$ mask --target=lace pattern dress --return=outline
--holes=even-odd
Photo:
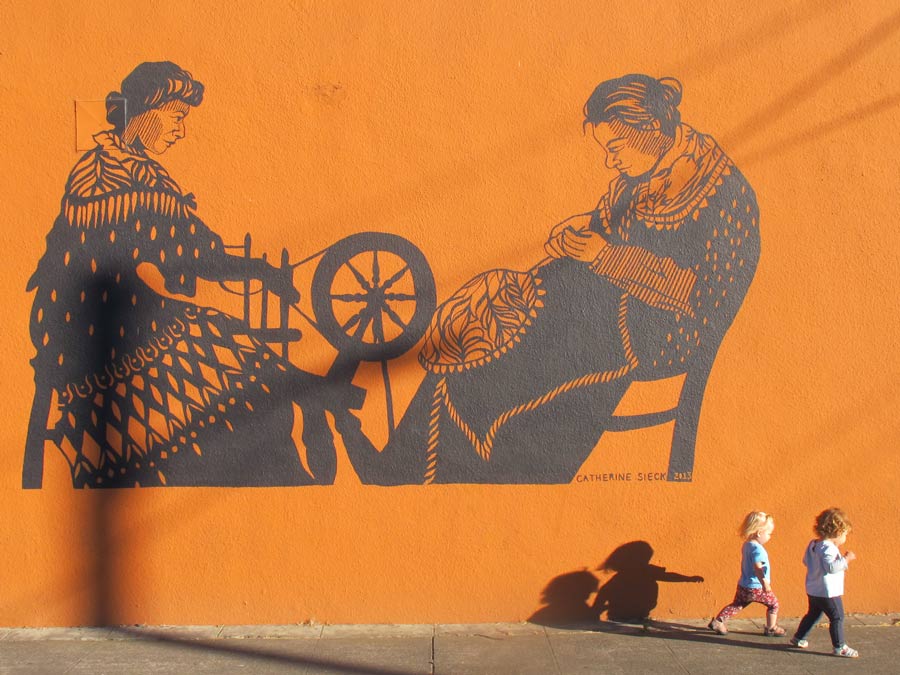
[[[300,485],[314,480],[304,467],[291,436],[293,420],[292,401],[303,401],[317,386],[316,376],[300,371],[248,334],[244,322],[221,312],[159,294],[142,281],[136,270],[144,262],[159,268],[169,292],[192,296],[202,270],[220,265],[225,255],[222,240],[198,218],[193,195],[185,195],[159,163],[125,145],[117,135],[106,131],[95,138],[97,146],[82,157],[70,174],[59,214],[46,240],[46,250],[27,286],[35,292],[30,328],[37,354],[33,360],[36,387],[51,390],[56,407],[49,416],[50,434],[69,466],[75,487],[106,487],[188,485]]]

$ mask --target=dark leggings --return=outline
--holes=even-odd
[[[810,631],[818,622],[824,613],[830,621],[829,630],[833,647],[838,648],[844,644],[843,626],[844,610],[841,596],[827,598],[829,597],[808,596],[808,611],[801,621],[795,634],[795,639],[805,639]]]

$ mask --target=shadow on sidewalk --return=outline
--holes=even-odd
[[[714,634],[706,628],[693,625],[647,619],[642,621],[604,621],[573,623],[565,623],[556,625],[542,624],[549,628],[579,632],[605,633],[640,638],[654,638],[666,640],[673,640],[722,646],[747,648],[765,651],[789,651],[791,647],[786,639],[774,639],[769,643],[762,643],[750,640],[735,639],[736,634],[749,636],[758,634],[744,631],[730,631],[726,637]],[[827,656],[831,655],[814,652],[804,652],[805,654]]]
[[[258,664],[280,664],[288,666],[315,668],[350,675],[417,675],[419,671],[405,670],[332,660],[291,653],[279,648],[261,650],[237,644],[238,640],[214,638],[206,639],[174,632],[122,625],[124,612],[119,600],[125,589],[117,587],[122,581],[122,559],[127,543],[122,542],[122,519],[128,517],[128,497],[134,493],[129,489],[113,489],[91,491],[94,510],[94,528],[88,535],[91,539],[93,578],[91,582],[93,625],[110,628],[115,634],[148,643],[173,646],[179,649],[197,651],[197,658],[202,660],[202,653],[231,656],[245,661],[251,659]],[[320,638],[307,638],[313,649],[318,648]],[[279,640],[268,640],[273,647],[278,644]]]
[[[786,638],[765,638],[771,642],[762,643],[755,641],[735,638],[735,636],[762,636],[762,632],[737,631],[731,630],[724,636],[713,634],[707,627],[648,619],[643,622],[601,622],[589,626],[581,625],[577,630],[599,632],[638,637],[651,637],[660,639],[712,644],[719,646],[739,647],[767,651],[783,651],[802,652],[804,656],[821,656],[833,659],[830,653],[793,649]]]
[[[550,580],[541,592],[541,607],[527,620],[531,623],[559,630],[605,633],[637,637],[648,637],[768,651],[786,651],[791,649],[788,640],[765,638],[768,642],[739,637],[762,636],[762,632],[731,631],[725,636],[716,635],[704,626],[654,620],[650,616],[657,605],[660,582],[699,583],[704,581],[702,577],[671,572],[664,567],[652,564],[653,549],[647,541],[631,541],[617,547],[596,570],[612,575],[604,582],[586,568],[561,574]]]
[[[188,650],[210,654],[225,655],[262,662],[294,666],[305,666],[324,669],[330,672],[338,672],[350,675],[418,675],[420,671],[395,669],[363,664],[355,664],[280,652],[276,650],[266,651],[235,645],[236,640],[191,638],[165,632],[145,629],[132,629],[127,626],[111,627],[115,633],[144,641],[169,645]],[[317,644],[321,637],[308,640]],[[270,640],[274,645],[278,640]]]

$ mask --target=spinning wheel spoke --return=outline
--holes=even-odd
[[[404,293],[384,293],[385,300],[390,301],[413,301],[417,299],[416,295]]]
[[[372,281],[374,288],[379,288],[380,284],[380,269],[378,261],[378,250],[373,250]]]
[[[358,269],[348,260],[345,264],[350,270],[353,274],[361,287],[368,291],[372,289],[372,285]]]
[[[383,314],[385,314],[390,318],[392,322],[399,326],[401,329],[405,329],[409,323],[403,321],[401,317],[394,312],[386,302],[381,309]]]
[[[355,339],[362,343],[365,331],[373,321],[371,310],[368,307],[359,314],[361,319],[353,335]]]
[[[368,299],[368,295],[363,293],[357,293],[353,294],[331,294],[330,297],[335,300],[339,300],[345,302],[366,302]]]
[[[355,314],[345,323],[341,327],[344,332],[349,335],[351,330],[362,320],[362,315],[365,310],[361,310],[361,311]]]
[[[383,290],[389,288],[402,278],[409,270],[409,265],[407,264],[402,267],[399,271],[387,279],[382,286]]]

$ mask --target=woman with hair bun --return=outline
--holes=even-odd
[[[681,86],[675,79],[632,74],[600,83],[585,103],[583,127],[594,137],[614,178],[594,209],[554,226],[544,248],[549,257],[527,272],[497,269],[477,275],[438,307],[419,359],[429,374],[383,453],[368,451],[352,419],[337,420],[363,480],[385,484],[411,482],[563,483],[572,481],[600,438],[631,381],[659,379],[709,369],[721,339],[732,322],[751,283],[759,256],[759,213],[753,188],[714,140],[680,121]],[[698,407],[706,376],[686,380],[682,396]],[[668,478],[690,481],[690,472]]]
[[[599,84],[585,104],[584,123],[603,152],[606,166],[618,173],[589,217],[555,228],[544,248],[553,257],[586,263],[593,274],[622,291],[625,304],[627,341],[623,337],[623,350],[632,352],[635,371],[652,380],[683,372],[711,345],[717,345],[732,322],[751,283],[759,257],[759,213],[754,190],[713,138],[681,122],[679,107],[682,95],[682,85],[676,79],[633,74]]]
[[[68,464],[74,487],[109,487],[195,485],[300,485],[317,481],[302,465],[292,438],[293,403],[320,389],[321,378],[299,370],[247,333],[247,325],[227,314],[155,292],[138,274],[138,266],[149,263],[160,271],[168,292],[193,297],[198,277],[215,281],[264,277],[270,290],[293,304],[300,296],[269,264],[226,254],[221,238],[198,217],[193,195],[184,193],[156,158],[185,136],[185,118],[203,99],[204,85],[169,61],[139,64],[107,98],[108,121],[113,128],[95,135],[96,146],[77,162],[66,184],[60,212],[46,239],[46,250],[26,288],[35,292],[31,321],[36,389],[23,477],[25,487],[40,487],[44,438],[50,437]]]

